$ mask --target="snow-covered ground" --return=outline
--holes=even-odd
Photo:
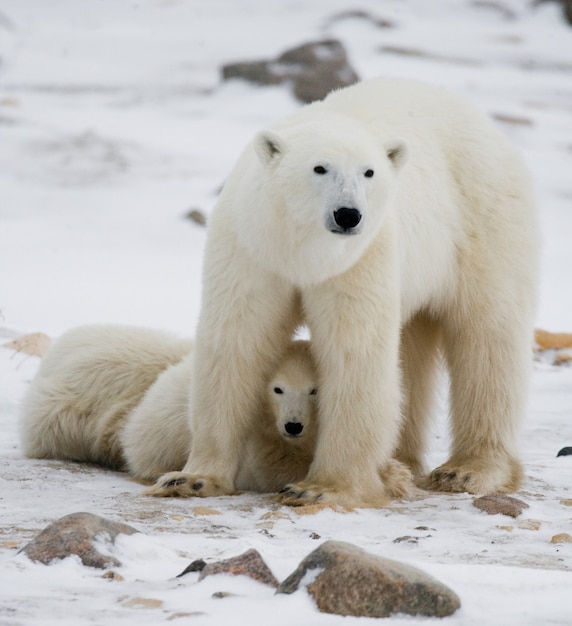
[[[396,0],[352,2],[348,0],[138,0],[134,2],[111,0],[4,0],[0,7],[0,344],[24,332],[43,331],[54,338],[73,326],[95,322],[122,322],[193,335],[199,307],[199,275],[206,230],[183,217],[193,207],[209,212],[219,187],[245,143],[259,127],[299,107],[285,87],[259,88],[239,82],[220,84],[219,66],[227,62],[274,57],[288,47],[325,37],[340,38],[360,76],[392,75],[422,79],[446,87],[469,99],[496,118],[525,156],[536,185],[544,246],[538,328],[572,331],[572,27],[566,25],[556,3],[533,6],[526,0]],[[325,539],[347,540],[369,551],[421,567],[455,589],[463,606],[447,623],[510,626],[572,623],[572,544],[551,544],[553,535],[572,532],[572,457],[555,457],[559,449],[572,443],[572,368],[535,363],[531,399],[521,443],[527,478],[518,496],[531,506],[517,519],[483,514],[472,506],[472,496],[424,493],[385,509],[308,515],[277,505],[270,496],[248,495],[202,501],[157,500],[141,496],[142,487],[121,474],[60,461],[36,461],[23,458],[17,436],[18,405],[39,364],[38,359],[2,349],[0,355],[0,625],[156,624],[172,619],[183,624],[354,624],[358,620],[320,614],[304,591],[274,598],[273,591],[245,578],[212,577],[196,584],[196,574],[174,579],[192,558],[222,559],[256,547],[280,580],[289,575],[303,557]],[[72,559],[48,567],[30,562],[16,551],[56,517],[84,510],[132,524],[144,534],[122,538],[112,550],[125,565],[117,570],[123,579],[106,579]],[[430,459],[434,465],[446,458],[447,432],[443,409],[435,429]],[[347,12],[358,8],[394,24],[387,29]],[[390,624],[425,622],[420,618],[388,618]],[[215,600],[214,591],[231,591],[234,596]]]

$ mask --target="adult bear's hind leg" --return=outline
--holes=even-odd
[[[425,473],[423,454],[426,448],[427,432],[430,424],[436,389],[438,367],[440,358],[441,332],[438,323],[427,315],[419,313],[402,328],[400,347],[400,355],[403,383],[403,417],[399,442],[395,457],[410,468],[416,478],[421,478]]]
[[[444,491],[477,493],[510,492],[517,490],[521,484],[523,472],[517,454],[519,429],[525,406],[531,362],[531,335],[526,310],[511,316],[509,312],[482,305],[479,311],[472,311],[473,324],[462,326],[448,322],[444,337],[445,352],[449,370],[452,447],[450,460],[430,473],[427,487]]]

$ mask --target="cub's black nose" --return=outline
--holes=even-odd
[[[296,422],[289,422],[285,424],[285,429],[286,433],[293,436],[297,436],[300,435],[303,430],[304,427],[302,423]]]
[[[360,222],[362,218],[361,214],[359,210],[354,208],[342,207],[335,211],[334,212],[334,220],[337,225],[344,229],[351,229],[356,227]]]

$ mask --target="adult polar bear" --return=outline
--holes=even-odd
[[[528,176],[514,150],[487,119],[460,100],[437,89],[401,80],[372,80],[335,92],[260,133],[248,146],[227,181],[210,220],[204,264],[202,307],[196,336],[191,411],[196,444],[176,482],[192,485],[192,495],[205,496],[232,493],[247,417],[262,394],[263,373],[275,363],[295,327],[303,321],[311,330],[313,353],[319,368],[320,432],[315,456],[306,479],[284,490],[285,502],[304,503],[315,501],[374,506],[385,502],[385,488],[376,468],[395,454],[423,475],[423,454],[438,356],[442,350],[449,371],[452,445],[450,459],[426,478],[429,486],[443,491],[505,492],[517,489],[523,473],[517,457],[518,431],[527,393],[537,273],[537,227]]]

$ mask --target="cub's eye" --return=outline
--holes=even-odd
[[[371,169],[369,169],[365,171],[364,176],[368,178],[372,178],[374,175],[374,171]]]
[[[279,387],[274,387],[273,391],[274,391],[275,394],[283,394],[283,390]]]
[[[323,175],[327,173],[327,169],[325,167],[318,165],[313,168],[313,170],[316,174]]]
[[[316,389],[318,388],[314,388],[310,391],[310,395],[317,395],[318,390]]]

